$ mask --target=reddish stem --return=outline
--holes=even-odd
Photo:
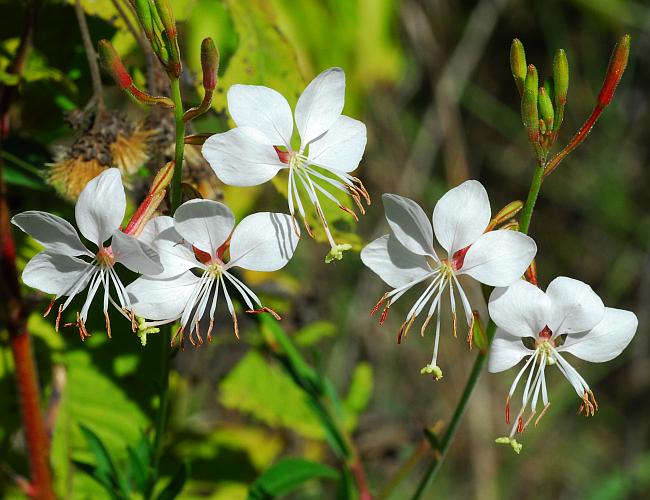
[[[357,459],[349,465],[349,466],[355,481],[359,495],[359,500],[372,500],[372,496],[366,477],[364,468],[362,463],[358,457]]]
[[[3,163],[0,159],[0,313],[10,335],[10,342],[14,360],[17,386],[31,473],[31,483],[28,488],[28,493],[34,498],[47,500],[55,498],[53,491],[49,463],[49,441],[45,428],[41,410],[39,388],[30,337],[26,327],[26,314],[20,291],[16,262],[16,250],[12,236],[6,192],[3,176]],[[25,64],[32,41],[36,11],[40,3],[31,1],[26,4],[25,28],[14,60],[8,71],[13,74],[20,75]],[[2,137],[8,133],[8,110],[14,94],[15,87],[0,86],[0,122],[3,126],[0,138],[0,148],[2,148]]]
[[[20,292],[15,257],[16,253],[10,227],[8,206],[6,200],[6,190],[2,176],[2,162],[0,162],[0,273],[3,316],[9,333],[15,367],[17,388],[29,458],[32,487],[30,493],[36,499],[55,499],[51,486],[51,477],[49,463],[49,442],[45,429],[41,408],[38,382],[29,333],[26,328],[25,310]]]

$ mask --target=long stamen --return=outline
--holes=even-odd
[[[239,341],[239,336],[238,323],[236,313],[234,309],[232,301],[229,294],[226,286],[224,281],[222,285],[228,309],[232,317],[235,336]]]

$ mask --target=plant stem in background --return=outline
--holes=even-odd
[[[85,14],[81,5],[80,0],[76,0],[75,5],[75,11],[87,59],[91,77],[93,90],[93,101],[96,106],[95,125],[99,124],[100,118],[105,112],[105,106],[103,98],[103,92],[97,56],[90,36]]]
[[[1,319],[10,334],[10,341],[15,367],[16,384],[31,474],[28,494],[34,498],[47,500],[55,498],[53,491],[49,460],[49,443],[41,408],[40,392],[30,336],[26,326],[26,313],[21,294],[15,258],[16,252],[11,230],[10,214],[3,174],[3,161],[0,156],[0,289]],[[17,75],[22,73],[32,43],[36,13],[40,4],[29,0],[26,4],[24,29],[14,60],[8,68],[7,73]],[[2,139],[8,132],[9,125],[8,116],[9,109],[16,87],[0,85],[0,151],[2,147]]]
[[[160,400],[157,417],[153,449],[153,464],[154,476],[149,487],[152,489],[157,479],[165,429],[167,424],[169,409],[169,378],[171,366],[172,349],[171,344],[171,327],[161,328],[162,335],[161,354],[161,377]],[[180,80],[176,78],[171,78],[171,97],[175,107],[174,111],[175,121],[175,162],[171,190],[171,212],[174,213],[181,203],[182,191],[181,187],[184,147],[185,125],[183,118],[183,107],[180,89]]]
[[[174,113],[176,130],[175,137],[175,165],[174,176],[172,181],[171,202],[171,208],[172,214],[181,205],[182,190],[181,184],[182,180],[183,156],[184,149],[185,127],[185,123],[183,119],[183,109],[180,88],[180,80],[174,77],[171,81],[171,98],[175,105]]]

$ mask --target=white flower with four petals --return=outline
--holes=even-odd
[[[516,365],[525,357],[529,356],[512,383],[506,402],[506,421],[510,424],[510,401],[525,373],[528,372],[522,398],[522,406],[515,419],[510,435],[497,441],[511,444],[517,453],[522,447],[514,438],[515,433],[523,431],[535,416],[540,396],[544,407],[535,421],[535,426],[550,404],[545,377],[546,366],[555,365],[572,386],[581,399],[579,411],[589,416],[594,414],[598,407],[592,391],[584,379],[563,356],[565,352],[587,361],[596,362],[607,362],[619,355],[632,339],[637,329],[638,321],[634,313],[619,309],[607,308],[588,284],[570,278],[558,277],[548,285],[546,293],[528,282],[521,280],[509,287],[495,289],[490,297],[489,306],[490,316],[498,328],[491,347],[488,369],[492,373],[504,371]],[[524,421],[525,410],[529,406],[531,411],[530,416]]]
[[[471,305],[458,279],[458,275],[468,275],[480,282],[492,286],[508,286],[520,278],[530,264],[536,253],[536,243],[528,236],[516,231],[506,230],[487,231],[491,216],[490,204],[484,187],[478,181],[470,180],[447,192],[436,204],[431,222],[420,206],[410,199],[392,194],[383,195],[385,214],[392,233],[381,237],[367,245],[361,252],[361,260],[393,289],[382,297],[372,313],[385,304],[381,319],[382,324],[390,307],[411,288],[422,282],[428,283],[424,291],[413,305],[400,329],[398,341],[407,333],[412,324],[429,303],[429,309],[421,329],[422,336],[433,314],[437,316],[433,355],[431,362],[421,372],[433,374],[436,379],[442,378],[442,371],[437,363],[440,329],[440,311],[443,292],[448,289],[456,335],[456,291],[459,296],[470,331],[474,317]],[[448,254],[441,259],[434,248],[434,232],[437,240]]]
[[[219,293],[223,293],[229,312],[232,316],[236,335],[238,336],[237,319],[228,286],[234,287],[242,298],[250,313],[268,312],[279,318],[273,311],[263,306],[258,296],[231,272],[234,267],[255,271],[274,272],[287,264],[295,251],[299,237],[292,228],[289,215],[276,213],[257,213],[244,218],[236,227],[232,211],[225,204],[208,200],[191,200],[180,206],[173,217],[162,216],[152,219],[145,227],[141,239],[149,242],[159,254],[165,272],[155,276],[143,276],[127,287],[136,315],[155,321],[144,326],[153,327],[181,319],[177,335],[182,345],[186,331],[193,346],[202,344],[201,321],[209,319],[206,336],[210,340]],[[229,261],[224,261],[225,253],[229,252]]]
[[[302,188],[315,208],[331,247],[326,262],[341,258],[343,251],[349,249],[351,245],[338,245],[333,238],[322,208],[319,196],[327,198],[356,219],[356,214],[342,204],[330,190],[338,190],[350,195],[363,214],[362,200],[370,203],[369,197],[360,180],[350,174],[360,163],[366,144],[366,126],[361,122],[341,114],[344,106],[345,88],[345,74],[341,68],[330,68],[317,76],[306,88],[298,100],[295,110],[295,122],[301,141],[298,149],[293,149],[291,140],[294,128],[294,116],[286,99],[278,92],[267,87],[235,84],[228,91],[228,110],[237,127],[227,132],[213,135],[203,144],[202,153],[222,182],[235,186],[253,186],[268,182],[281,170],[288,169],[287,188],[288,208],[295,228],[295,207],[303,219],[307,230],[311,235],[299,189]]]
[[[103,306],[108,336],[111,334],[108,307],[110,301],[118,310],[132,320],[131,303],[124,286],[114,268],[117,262],[135,272],[153,275],[163,270],[158,255],[145,243],[124,233],[119,229],[125,214],[126,199],[119,169],[110,168],[90,181],[80,194],[75,207],[75,218],[81,234],[98,247],[97,252],[90,251],[81,241],[77,232],[71,224],[60,217],[46,212],[34,211],[24,212],[12,217],[12,222],[46,248],[30,260],[23,271],[22,278],[25,284],[49,294],[55,295],[46,313],[50,310],[57,298],[68,297],[59,307],[56,322],[58,331],[61,315],[76,295],[88,287],[89,291],[76,320],[82,340],[89,335],[85,326],[90,306],[101,285],[104,289]],[[110,295],[111,282],[116,293],[117,303]],[[110,238],[110,245],[105,244]]]

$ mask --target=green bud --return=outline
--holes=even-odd
[[[155,6],[164,30],[162,34],[169,56],[169,60],[167,64],[167,70],[170,75],[175,78],[179,78],[182,70],[180,58],[180,52],[178,44],[176,23],[171,5],[169,0],[155,0]]]
[[[569,70],[568,61],[564,49],[559,49],[554,57],[553,66],[553,99],[555,110],[555,121],[553,130],[558,131],[563,119],[564,106],[566,105],[569,82]]]
[[[522,94],[527,71],[526,58],[523,44],[520,40],[515,38],[511,44],[510,55],[510,64],[513,77],[520,94]]]
[[[539,114],[541,119],[545,125],[546,130],[551,131],[553,127],[554,117],[554,111],[553,106],[551,100],[544,87],[540,87],[538,95],[538,108]]]
[[[135,7],[138,19],[139,20],[148,39],[151,41],[154,33],[152,15],[149,0],[135,0]]]
[[[552,103],[554,99],[554,87],[552,79],[547,79],[544,83],[544,88],[551,101]]]
[[[528,134],[529,140],[532,144],[537,144],[539,139],[538,96],[538,75],[535,66],[531,64],[528,66],[523,91],[521,105],[522,120]]]

